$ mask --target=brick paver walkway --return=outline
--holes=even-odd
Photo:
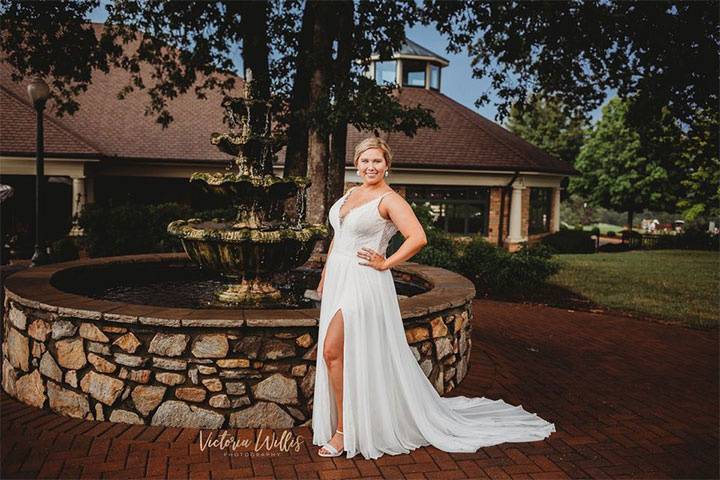
[[[453,479],[460,478],[718,478],[718,331],[693,330],[628,318],[534,306],[476,300],[471,370],[455,394],[501,398],[555,422],[558,431],[545,441],[529,443],[507,443],[470,454],[447,453],[431,447],[419,449],[408,455],[384,456],[375,460],[318,457],[308,428],[293,429],[294,434],[305,438],[299,452],[270,456],[228,456],[217,448],[199,449],[199,430],[152,427],[82,421],[36,411],[2,394],[2,478],[320,478],[324,479],[361,478]],[[247,439],[272,431],[229,431]]]

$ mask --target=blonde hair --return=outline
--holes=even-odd
[[[375,148],[381,149],[389,170],[391,163],[393,154],[388,144],[381,138],[372,136],[374,137],[368,137],[356,144],[354,151],[354,165],[357,167],[358,160],[361,154],[367,150]]]

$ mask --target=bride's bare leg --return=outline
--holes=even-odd
[[[338,415],[338,424],[337,429],[343,431],[343,396],[344,328],[344,319],[342,315],[342,310],[339,308],[331,320],[326,333],[323,351],[323,358],[327,366],[329,379],[335,396]],[[343,435],[334,432],[330,442],[338,450],[343,446]],[[327,453],[324,448],[320,448],[323,453]]]

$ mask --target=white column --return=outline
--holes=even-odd
[[[553,189],[553,206],[551,224],[551,231],[552,233],[560,231],[560,212],[561,190],[560,186]]]
[[[82,210],[87,202],[86,193],[85,177],[72,177],[72,213],[74,218],[79,215]]]
[[[402,60],[400,59],[396,59],[396,82],[401,88],[402,86]]]
[[[72,206],[73,224],[68,236],[83,236],[84,234],[77,221],[79,216],[87,204],[94,202],[94,177],[72,177]]]
[[[525,188],[524,182],[520,179],[519,179],[513,183],[513,187],[511,199],[509,224],[509,234],[507,240],[510,243],[518,243],[526,240],[522,237],[522,192]]]

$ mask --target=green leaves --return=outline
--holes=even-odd
[[[697,112],[697,120],[686,132],[676,123],[667,107],[655,109],[654,114],[647,117],[641,130],[635,127],[628,121],[629,103],[639,100],[635,97],[626,102],[614,97],[603,109],[603,116],[592,131],[579,153],[575,167],[582,172],[582,177],[571,178],[569,190],[588,199],[592,204],[620,211],[641,211],[646,208],[668,211],[681,210],[688,221],[701,216],[717,216],[720,205],[720,163],[717,150],[717,119],[704,112]]]
[[[564,105],[557,99],[540,94],[531,95],[527,104],[514,104],[511,109],[507,124],[508,129],[550,154],[573,165],[584,140],[585,129],[589,127],[588,117],[580,112],[566,113]]]
[[[717,73],[720,69],[717,52],[720,45],[720,13],[714,1],[674,2],[641,2],[585,0],[559,2],[495,1],[449,2],[434,0],[425,2],[420,19],[425,24],[434,23],[450,42],[450,50],[456,53],[466,50],[471,57],[474,77],[491,79],[492,88],[499,94],[498,120],[504,120],[514,103],[525,103],[530,93],[542,91],[570,107],[588,113],[602,104],[607,90],[616,90],[621,99],[636,95],[642,100],[632,103],[629,119],[638,129],[651,110],[667,105],[674,119],[689,125],[698,110],[718,110]],[[477,101],[478,107],[488,102],[488,95],[484,95]]]
[[[718,155],[718,125],[720,121],[717,115],[713,118],[711,113],[702,111],[698,113],[696,121],[683,138],[683,153],[680,159],[681,163],[678,167],[683,169],[686,175],[681,181],[684,191],[677,205],[681,209],[686,220],[694,220],[699,217],[720,217],[720,159]]]
[[[570,179],[569,190],[586,198],[593,204],[621,211],[641,211],[646,207],[651,208],[654,193],[666,191],[668,186],[661,180],[662,174],[652,172],[662,167],[651,163],[641,150],[639,134],[628,126],[625,119],[627,104],[614,97],[603,109],[603,116],[592,131],[580,151],[575,165],[583,176]]]

